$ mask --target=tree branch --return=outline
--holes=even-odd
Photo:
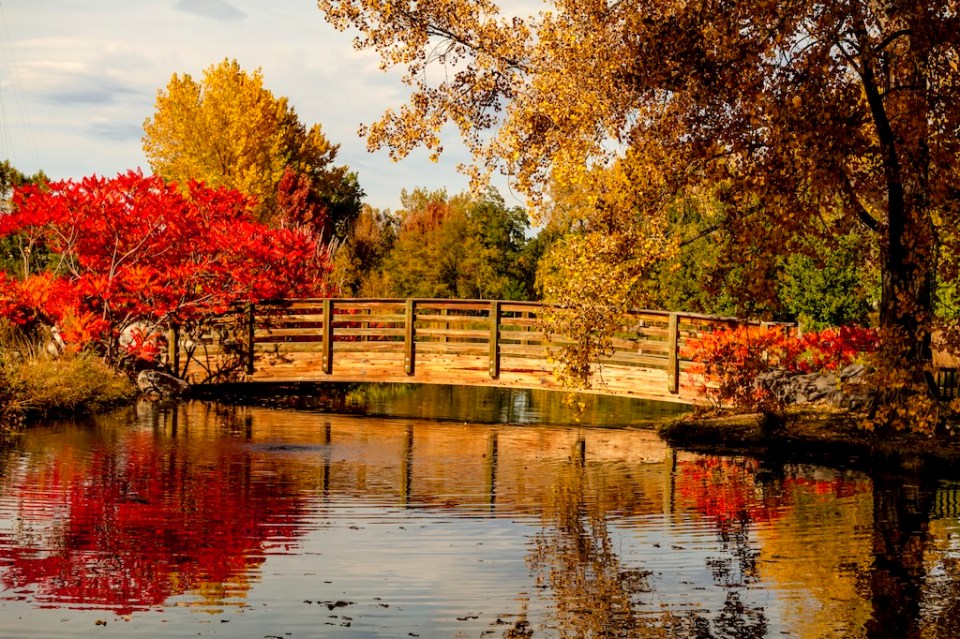
[[[876,233],[881,233],[883,229],[881,223],[868,212],[858,197],[848,174],[841,167],[840,171],[841,177],[841,186],[844,194],[848,200],[858,220],[870,230]]]

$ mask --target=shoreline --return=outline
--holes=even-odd
[[[729,413],[710,415],[690,415],[660,427],[657,432],[670,446],[691,451],[725,455],[748,455],[869,470],[934,471],[943,476],[960,478],[960,437],[932,437],[912,434],[908,432],[879,433],[863,430],[858,425],[858,415],[820,407],[811,407],[800,409],[792,409],[779,418],[753,413]]]

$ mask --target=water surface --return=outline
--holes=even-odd
[[[57,424],[28,430],[0,452],[0,637],[348,637],[953,637],[960,631],[960,527],[957,484],[942,480],[673,451],[648,430],[601,428],[580,424],[531,426],[491,423],[363,416],[194,402],[164,409],[147,403],[81,424]]]

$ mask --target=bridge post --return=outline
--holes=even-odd
[[[334,316],[333,299],[327,298],[322,301],[322,311],[323,323],[321,364],[323,373],[327,374],[331,374],[333,365],[333,320]]]
[[[667,369],[668,381],[667,388],[668,392],[675,394],[679,392],[679,375],[680,371],[679,366],[680,362],[678,354],[679,330],[679,318],[678,313],[670,313],[668,324],[668,364]]]
[[[415,309],[415,301],[407,298],[405,312],[405,331],[404,354],[404,366],[406,374],[411,376],[415,374],[415,322],[416,318]]]
[[[251,302],[248,306],[247,312],[246,325],[247,332],[246,339],[246,374],[251,375],[255,372],[254,363],[255,331],[256,330],[255,321],[255,313],[256,305]]]
[[[180,372],[179,370],[180,362],[179,327],[172,322],[167,333],[168,355],[168,365],[175,376],[179,376]]]
[[[500,370],[499,338],[501,315],[501,301],[491,301],[489,313],[490,330],[489,343],[489,376],[494,379],[499,378]]]

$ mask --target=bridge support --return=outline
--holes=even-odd
[[[499,342],[501,314],[501,303],[498,301],[492,301],[490,305],[489,314],[490,329],[489,344],[489,373],[491,378],[496,379],[500,376],[500,355]]]
[[[254,362],[254,358],[256,323],[256,304],[250,303],[247,308],[246,329],[247,327],[246,344],[246,373],[251,376],[255,371]]]
[[[321,365],[323,373],[330,375],[333,369],[333,331],[334,309],[333,300],[328,298],[323,300],[322,309],[322,328]]]
[[[415,357],[416,353],[415,342],[415,323],[416,319],[415,306],[415,300],[407,298],[405,308],[405,324],[404,347],[404,368],[407,375],[413,376],[415,373]]]
[[[680,360],[678,351],[679,333],[679,318],[678,313],[670,313],[668,320],[668,361],[667,365],[668,387],[668,391],[672,394],[676,394],[679,392]]]

